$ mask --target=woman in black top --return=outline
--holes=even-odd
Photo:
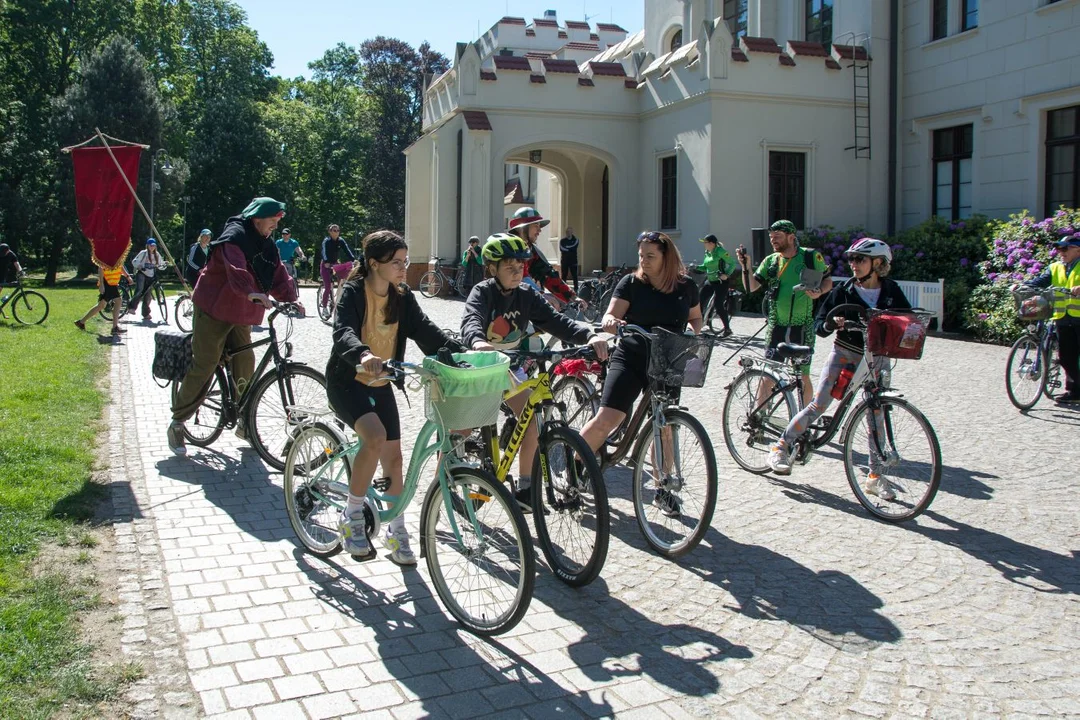
[[[333,346],[326,370],[328,401],[338,417],[364,441],[352,466],[348,504],[342,514],[339,525],[347,552],[362,558],[371,556],[372,552],[364,531],[363,503],[378,463],[390,478],[389,495],[400,495],[403,488],[403,467],[400,423],[396,401],[383,368],[385,360],[403,360],[406,339],[413,339],[424,354],[434,354],[443,346],[460,353],[465,348],[444,333],[421,310],[414,296],[404,283],[408,266],[407,245],[402,236],[384,229],[364,238],[365,261],[352,272],[344,287],[333,329]],[[391,551],[390,559],[396,563],[412,565],[417,562],[410,548],[402,514],[386,527],[385,545]]]
[[[650,330],[660,328],[681,334],[689,323],[696,334],[701,331],[702,319],[697,286],[687,275],[678,248],[664,232],[642,232],[637,241],[639,265],[636,271],[623,277],[615,288],[610,304],[603,318],[603,330],[614,334],[622,324],[635,324]],[[626,334],[610,359],[598,414],[583,427],[582,435],[594,452],[621,423],[642,391],[648,386],[647,370],[649,353],[648,341],[639,335]]]

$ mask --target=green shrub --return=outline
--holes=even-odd
[[[984,342],[1009,345],[1023,332],[1023,324],[1018,321],[1009,287],[1012,282],[1000,281],[979,286],[972,291],[965,315],[965,325],[977,340]]]

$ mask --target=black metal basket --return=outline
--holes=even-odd
[[[702,388],[706,378],[713,345],[709,339],[694,335],[683,335],[656,328],[654,332],[656,337],[651,341],[648,374],[651,381],[657,385]]]

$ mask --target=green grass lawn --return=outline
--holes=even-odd
[[[102,427],[102,413],[109,396],[99,385],[108,368],[109,345],[100,343],[96,334],[79,332],[72,323],[96,302],[96,289],[38,288],[50,300],[50,314],[41,326],[20,326],[10,317],[0,320],[0,580],[0,717],[21,718],[49,717],[61,711],[66,716],[90,713],[94,704],[114,696],[123,680],[90,667],[91,649],[79,639],[78,612],[100,602],[93,580],[79,581],[86,573],[49,570],[41,566],[39,554],[47,545],[91,545],[94,541],[85,526],[108,491],[91,480],[95,440]]]

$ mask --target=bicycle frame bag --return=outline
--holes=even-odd
[[[868,324],[866,339],[869,351],[875,356],[896,359],[910,359],[917,360],[921,358],[925,341],[929,314],[921,314],[910,312],[882,312],[872,316]]]
[[[155,378],[167,381],[182,381],[192,364],[192,334],[170,329],[162,329],[156,331],[154,336],[155,350],[152,368],[152,373]]]

